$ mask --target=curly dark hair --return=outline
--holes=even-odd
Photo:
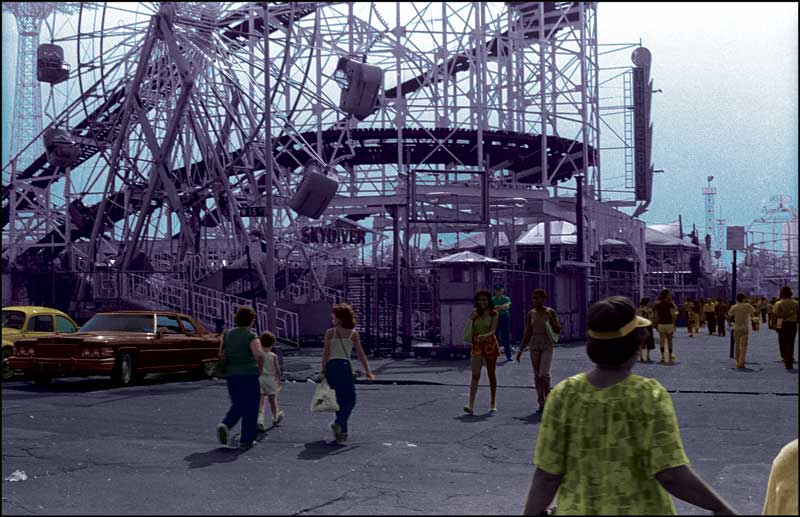
[[[250,307],[246,306],[240,306],[237,310],[234,316],[234,324],[238,327],[247,327],[251,326],[253,322],[256,318],[256,313],[254,309]]]
[[[483,315],[478,303],[479,297],[486,297],[488,301],[488,311],[489,315],[493,316],[496,314],[492,300],[492,295],[488,290],[482,289],[476,292],[474,299],[474,307],[479,315]]]
[[[342,327],[346,329],[354,329],[356,325],[356,318],[355,313],[351,306],[345,303],[341,303],[333,306],[332,314],[342,322]]]

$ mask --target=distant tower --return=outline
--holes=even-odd
[[[41,132],[43,127],[41,91],[41,84],[36,77],[36,58],[40,40],[39,36],[43,20],[54,12],[73,13],[79,8],[79,4],[56,2],[2,2],[2,10],[14,14],[18,31],[18,45],[14,103],[12,123],[11,157],[21,150]],[[16,170],[24,169],[43,153],[43,145],[39,139],[21,155]]]
[[[708,184],[706,188],[703,189],[703,195],[705,198],[705,234],[711,237],[713,247],[713,245],[715,230],[715,205],[716,189],[712,186],[712,182],[715,176],[708,176],[707,179]]]

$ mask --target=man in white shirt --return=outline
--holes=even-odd
[[[755,307],[745,301],[745,294],[739,293],[736,298],[737,302],[728,310],[728,318],[733,320],[733,332],[735,347],[735,352],[736,368],[741,369],[745,367],[745,361],[748,344],[749,330],[751,319],[756,313]]]

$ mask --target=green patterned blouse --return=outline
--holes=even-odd
[[[537,467],[551,474],[564,474],[557,493],[556,507],[558,515],[675,515],[672,498],[653,476],[661,470],[690,464],[683,447],[674,408],[669,394],[657,380],[633,375],[610,387],[600,389],[590,385],[585,372],[561,381],[548,396],[538,436],[534,459]]]

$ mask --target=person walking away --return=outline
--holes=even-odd
[[[505,295],[505,290],[503,284],[495,284],[494,289],[495,296],[492,299],[492,303],[498,314],[498,323],[497,336],[500,344],[506,356],[507,362],[512,361],[512,356],[510,336],[511,323],[510,314],[511,299]]]
[[[779,300],[779,298],[772,297],[769,302],[767,310],[768,314],[768,328],[774,330],[775,328],[774,306]]]
[[[703,298],[698,299],[699,305],[699,309],[698,313],[699,319],[698,331],[703,328],[706,324],[706,319],[705,310],[704,308],[707,301]]]
[[[650,326],[646,327],[647,335],[643,341],[639,351],[639,360],[644,362],[643,351],[646,350],[646,362],[651,362],[650,351],[655,347],[654,343],[653,322],[655,318],[653,309],[649,307],[650,299],[647,297],[643,297],[640,301],[640,307],[637,309],[636,314],[641,317],[646,319],[651,322]]]
[[[693,301],[691,298],[687,298],[682,307],[683,316],[686,322],[687,328],[688,337],[693,337],[694,331],[694,312]]]
[[[259,378],[260,390],[261,397],[259,404],[259,410],[257,422],[258,430],[262,432],[266,430],[265,421],[265,407],[268,399],[272,417],[272,426],[278,425],[282,420],[284,416],[284,412],[278,409],[277,400],[277,394],[281,387],[281,372],[278,357],[272,350],[276,341],[275,336],[269,332],[264,332],[259,338],[263,352],[265,357],[263,370]]]
[[[761,296],[759,300],[759,311],[761,315],[761,323],[767,323],[767,312],[768,302],[766,296]]]
[[[241,418],[242,425],[238,448],[248,449],[254,445],[257,432],[257,418],[259,407],[259,375],[264,366],[264,357],[259,339],[251,327],[256,315],[255,311],[249,307],[240,307],[233,318],[236,327],[225,332],[220,338],[219,357],[225,361],[225,377],[231,401],[231,405],[224,419],[217,427],[217,436],[220,443],[227,446],[229,432]]]
[[[336,400],[339,407],[335,420],[330,426],[336,442],[342,444],[348,440],[348,421],[356,402],[355,382],[350,359],[353,347],[364,368],[366,377],[369,382],[374,381],[374,376],[370,369],[368,361],[363,349],[358,332],[355,330],[356,322],[354,310],[347,304],[342,303],[333,306],[332,315],[332,323],[333,327],[327,330],[324,337],[324,344],[320,374],[320,380],[326,380],[336,394]]]
[[[709,335],[713,335],[716,331],[716,326],[715,303],[713,298],[709,298],[706,302],[704,308],[705,316],[708,326]]]
[[[496,390],[497,386],[496,375],[496,365],[500,352],[499,346],[496,335],[499,319],[498,314],[494,309],[490,293],[485,290],[479,290],[476,294],[474,300],[474,307],[467,322],[465,330],[471,332],[471,378],[468,404],[462,409],[469,414],[474,414],[474,404],[483,365],[485,362],[490,388],[490,412],[496,412]]]
[[[783,447],[773,462],[768,481],[767,491],[762,515],[798,515],[798,439],[795,439]]]
[[[755,309],[751,304],[746,302],[746,299],[743,293],[739,293],[736,298],[738,302],[729,309],[728,318],[732,318],[734,322],[733,331],[735,350],[736,369],[741,369],[745,367],[750,321],[755,313]]]
[[[675,323],[677,315],[677,307],[672,301],[671,291],[668,289],[663,289],[660,293],[659,298],[653,308],[656,316],[656,320],[658,324],[657,329],[659,336],[659,343],[661,355],[660,360],[661,364],[665,362],[665,344],[668,345],[669,363],[672,363],[676,358],[673,353],[673,338],[675,330]]]
[[[794,361],[794,344],[798,326],[798,302],[792,298],[792,289],[788,286],[783,286],[780,291],[780,299],[775,305],[773,310],[775,318],[775,326],[778,333],[780,354],[786,369],[789,370],[793,369]]]
[[[729,504],[701,479],[690,466],[683,444],[673,403],[666,389],[657,380],[632,374],[637,352],[651,322],[637,315],[632,302],[625,297],[613,296],[595,304],[589,309],[586,351],[594,366],[591,371],[579,373],[559,383],[551,393],[542,418],[534,454],[535,469],[524,509],[524,515],[542,515],[555,496],[558,515],[676,515],[671,495],[719,515],[735,514]]]
[[[754,314],[751,318],[752,330],[757,333],[760,329],[760,325],[761,321],[758,308],[759,304],[759,298],[755,297],[748,299],[748,301],[753,307],[754,309]]]
[[[720,298],[716,298],[715,313],[717,324],[718,335],[722,336],[726,336],[726,324],[725,324],[727,312],[729,308],[727,304]]]
[[[554,345],[547,332],[545,325],[548,321],[554,333],[560,333],[561,327],[555,310],[544,305],[548,294],[542,289],[535,289],[532,294],[533,309],[528,313],[520,349],[515,357],[518,363],[522,354],[529,344],[531,349],[530,353],[531,363],[534,375],[534,385],[537,392],[538,413],[542,413],[548,395],[550,391],[551,377],[550,371],[554,349]]]

